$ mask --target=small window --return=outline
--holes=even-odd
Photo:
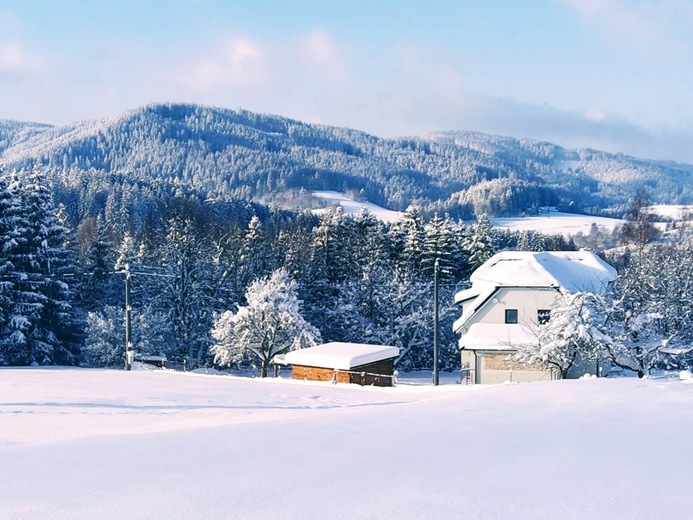
[[[537,312],[537,322],[540,326],[541,325],[548,323],[550,319],[550,312],[552,312],[548,309],[539,309]]]
[[[516,309],[506,309],[505,312],[505,323],[508,324],[517,324],[518,322],[518,310]]]

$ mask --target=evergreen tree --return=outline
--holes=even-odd
[[[175,358],[184,358],[191,367],[202,362],[210,344],[211,312],[208,298],[212,291],[211,287],[210,272],[206,267],[211,257],[210,249],[190,220],[180,221],[174,220],[169,223],[169,231],[165,243],[160,252],[163,276],[158,278],[159,307],[166,315],[171,330],[170,341],[172,353]]]
[[[115,250],[110,238],[109,230],[102,217],[99,216],[93,220],[93,228],[87,239],[86,250],[83,257],[81,301],[86,309],[93,310],[106,303],[113,304],[117,298],[118,290],[115,283],[120,282],[114,275]]]
[[[406,211],[402,219],[392,226],[391,231],[392,240],[396,251],[399,252],[400,266],[403,270],[414,273],[420,271],[422,264],[424,247],[425,233],[423,219],[418,208],[414,206],[410,206]]]
[[[10,317],[4,347],[4,362],[11,365],[46,364],[76,364],[79,360],[80,327],[77,313],[73,306],[74,294],[68,282],[74,277],[75,259],[71,252],[65,247],[67,230],[59,223],[50,193],[40,172],[35,172],[28,176],[26,187],[22,190],[16,181],[11,188],[15,193],[21,192],[22,205],[17,228],[17,246],[9,257],[13,267],[14,284],[10,309]]]
[[[10,256],[17,245],[19,214],[21,210],[19,197],[10,190],[9,179],[0,169],[0,345],[2,345],[3,339],[7,331],[9,316],[9,310],[12,305],[12,291],[14,286],[12,273],[14,269]]]
[[[651,203],[650,199],[644,189],[638,189],[631,199],[624,217],[626,222],[621,229],[621,242],[625,244],[634,244],[636,251],[641,252],[645,245],[653,241],[657,237],[658,232],[651,220],[651,215],[647,212],[647,208]]]
[[[429,223],[424,228],[425,232],[422,262],[422,268],[426,276],[432,280],[435,261],[439,261],[439,272],[442,280],[453,280],[459,277],[466,260],[461,248],[457,230],[447,214],[443,220],[436,213]]]
[[[496,251],[493,243],[492,228],[490,220],[486,214],[481,214],[477,216],[477,221],[475,225],[471,227],[471,232],[467,236],[463,243],[462,248],[468,256],[468,269],[470,273],[474,271],[489,259]]]
[[[263,226],[258,216],[254,215],[249,221],[246,232],[240,252],[239,259],[240,264],[239,273],[240,283],[241,287],[246,287],[252,280],[266,275],[272,262],[272,255],[271,250],[268,245],[268,239]]]

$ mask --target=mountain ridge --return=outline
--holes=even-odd
[[[350,192],[369,201],[398,211],[414,204],[462,217],[482,213],[500,216],[518,214],[546,204],[574,211],[619,214],[634,191],[643,188],[650,191],[653,202],[693,204],[693,165],[670,161],[648,160],[586,148],[571,150],[550,142],[461,131],[438,131],[419,136],[385,139],[354,129],[303,122],[298,120],[237,109],[178,103],[155,103],[126,111],[117,116],[59,126],[0,120],[0,161],[9,169],[29,169],[40,166],[54,172],[98,171],[122,174],[138,180],[175,182],[229,197],[239,197],[265,202],[289,197],[302,189]]]

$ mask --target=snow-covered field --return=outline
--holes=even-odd
[[[654,205],[646,208],[649,213],[675,220],[691,220],[691,215],[693,215],[693,205]]]
[[[403,212],[388,210],[370,202],[362,202],[356,201],[341,193],[330,191],[316,191],[311,194],[316,198],[323,200],[332,206],[338,205],[342,206],[344,215],[358,215],[365,208],[378,219],[383,222],[395,222],[402,218]],[[322,208],[313,210],[314,214],[321,214],[328,210]]]
[[[589,235],[593,223],[603,232],[610,233],[617,227],[622,225],[626,222],[621,219],[588,215],[559,212],[552,212],[543,215],[503,218],[492,218],[491,222],[496,228],[521,231],[525,230],[538,232],[548,235],[563,235],[566,239],[579,233]],[[389,210],[369,202],[360,202],[349,198],[346,194],[332,191],[316,191],[311,193],[314,197],[324,201],[331,206],[340,205],[345,215],[358,215],[365,208],[377,218],[384,222],[391,223],[400,220],[405,213]],[[651,213],[674,219],[681,219],[693,213],[693,206],[675,205],[657,205],[648,207]],[[326,212],[328,208],[321,208],[311,210],[318,215]],[[657,227],[664,232],[666,225],[662,223],[656,223]]]
[[[604,217],[556,212],[543,215],[506,218],[493,218],[492,222],[495,227],[512,230],[530,230],[549,235],[562,235],[566,237],[573,236],[579,232],[585,235],[589,234],[592,224],[596,225],[601,231],[611,233],[615,227],[624,224],[624,220]]]
[[[393,389],[157,371],[122,371],[75,369],[0,369],[0,519],[71,519],[293,519],[352,518],[421,519],[455,518],[476,519],[631,519],[690,518],[693,507],[693,442],[693,384],[681,379],[590,379],[481,387],[446,384],[436,388],[406,380]]]

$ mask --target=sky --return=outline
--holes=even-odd
[[[305,121],[358,129],[383,137],[418,135],[440,130],[469,130],[550,141],[569,147],[592,147],[636,156],[693,163],[693,103],[689,102],[693,86],[693,1],[685,0],[368,0],[55,0],[0,0],[0,118],[60,124],[112,116],[153,102],[189,102],[280,115]]]

